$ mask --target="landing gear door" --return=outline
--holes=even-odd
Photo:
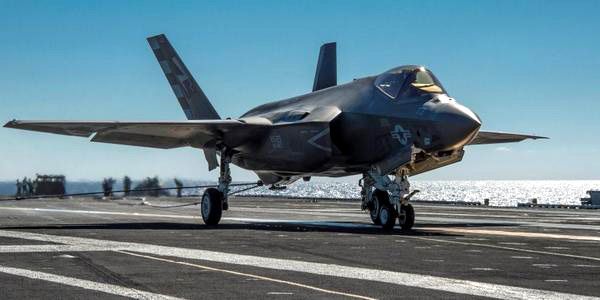
[[[404,165],[411,163],[412,159],[412,147],[405,147],[393,153],[387,157],[373,165],[375,169],[379,175],[387,175],[391,173],[398,168]]]

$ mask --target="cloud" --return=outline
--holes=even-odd
[[[502,146],[495,148],[495,151],[502,152],[511,152],[512,150],[511,148],[503,146]]]

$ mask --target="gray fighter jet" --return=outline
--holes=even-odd
[[[515,142],[543,137],[530,135],[480,131],[481,120],[475,113],[452,98],[432,72],[423,66],[409,65],[393,68],[378,75],[357,79],[344,84],[337,85],[336,43],[328,43],[321,46],[312,93],[265,104],[252,109],[237,119],[221,118],[164,35],[158,35],[147,39],[188,120],[184,121],[141,122],[121,121],[9,121],[5,127],[84,137],[93,136],[90,141],[167,149],[187,146],[202,149],[210,170],[220,167],[219,186],[205,190],[201,203],[201,213],[205,224],[217,225],[224,211],[229,207],[227,200],[231,181],[230,164],[254,171],[265,186],[282,187],[300,179],[309,180],[313,176],[339,177],[359,174],[363,176],[359,182],[362,192],[362,210],[369,210],[372,221],[386,229],[393,228],[397,220],[402,229],[410,229],[414,223],[415,213],[409,201],[412,194],[409,190],[408,177],[459,162],[464,154],[464,147],[470,145]]]

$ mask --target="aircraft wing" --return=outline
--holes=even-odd
[[[91,137],[91,142],[99,142],[166,149],[189,146],[206,149],[208,142],[213,148],[216,141],[220,141],[231,147],[237,146],[267,127],[263,124],[250,124],[237,120],[208,120],[131,122],[109,121],[34,121],[12,120],[3,127],[83,137]]]
[[[520,134],[497,132],[479,131],[477,135],[469,144],[470,145],[490,144],[519,142],[528,139],[549,139],[546,137],[531,135]]]

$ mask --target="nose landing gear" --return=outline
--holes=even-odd
[[[414,209],[408,201],[419,190],[416,190],[409,194],[410,185],[408,181],[408,177],[404,171],[399,171],[395,176],[393,181],[386,175],[380,175],[375,172],[365,173],[359,183],[362,189],[362,206],[363,210],[369,210],[371,219],[375,225],[380,225],[383,229],[388,230],[393,229],[397,218],[399,226],[404,230],[409,230],[413,227],[415,219],[415,214]]]
[[[394,226],[396,218],[396,213],[394,208],[391,204],[389,199],[389,195],[387,192],[380,190],[375,190],[373,194],[369,210],[371,218],[374,224],[380,225],[385,229],[392,229]]]

